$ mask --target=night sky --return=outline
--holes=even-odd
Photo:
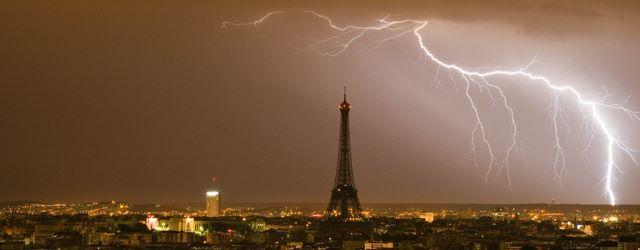
[[[332,188],[338,148],[339,112],[335,106],[341,101],[343,85],[348,88],[351,111],[351,143],[356,185],[362,202],[523,203],[527,202],[608,203],[602,189],[604,156],[602,135],[596,131],[591,147],[587,147],[590,133],[574,97],[561,98],[563,120],[559,132],[566,155],[566,172],[558,179],[553,172],[554,127],[551,117],[554,93],[538,82],[516,77],[492,77],[492,82],[503,87],[515,111],[520,143],[511,160],[510,174],[513,190],[508,187],[506,171],[492,170],[487,180],[487,150],[477,145],[478,165],[468,158],[474,115],[464,94],[464,80],[440,69],[421,54],[415,37],[407,34],[370,51],[367,44],[386,37],[384,33],[372,34],[338,57],[322,56],[307,50],[312,42],[335,34],[325,23],[296,11],[274,17],[255,27],[222,27],[222,21],[250,22],[275,9],[308,8],[330,16],[339,25],[369,25],[388,14],[397,19],[415,18],[432,20],[423,33],[427,45],[441,59],[472,69],[520,69],[536,58],[528,70],[580,90],[586,98],[598,100],[604,95],[602,85],[608,89],[608,103],[620,103],[630,96],[627,107],[640,111],[640,71],[640,4],[636,1],[411,1],[400,2],[372,1],[345,3],[338,1],[298,2],[274,1],[1,1],[0,10],[0,200],[79,201],[123,200],[136,203],[202,201],[207,188],[220,189],[223,201],[252,202],[327,202]],[[478,90],[473,91],[489,136],[503,157],[510,126],[506,111]],[[640,203],[640,167],[621,154],[615,187],[619,203]],[[616,112],[602,112],[617,135],[633,147],[640,148],[640,128]]]

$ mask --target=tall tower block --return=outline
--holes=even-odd
[[[220,216],[220,193],[217,191],[209,191],[207,192],[206,193],[206,217],[216,217]]]

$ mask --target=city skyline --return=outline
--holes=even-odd
[[[470,152],[475,119],[465,97],[464,79],[447,72],[421,54],[411,34],[377,44],[388,35],[374,34],[337,56],[321,56],[315,50],[318,41],[337,34],[323,22],[295,10],[258,25],[223,27],[225,22],[253,22],[273,10],[308,9],[331,16],[337,25],[376,25],[376,20],[429,19],[423,37],[439,58],[472,69],[527,69],[578,89],[589,101],[605,97],[608,104],[624,103],[629,109],[640,110],[636,59],[640,54],[639,5],[632,2],[615,2],[608,5],[595,1],[574,2],[528,1],[505,5],[503,1],[490,1],[485,4],[437,1],[422,4],[407,2],[395,6],[375,1],[365,7],[354,3],[274,2],[246,3],[222,2],[160,3],[149,5],[138,3],[44,3],[6,2],[0,27],[12,31],[2,40],[6,66],[0,70],[6,88],[0,94],[5,104],[0,109],[6,120],[0,126],[4,137],[0,159],[0,201],[24,200],[45,201],[123,201],[135,203],[161,203],[203,201],[203,195],[213,184],[228,202],[327,202],[335,176],[336,137],[340,133],[334,104],[341,99],[343,86],[348,86],[350,103],[359,111],[351,117],[353,151],[361,203],[460,203],[501,204],[522,203],[607,204],[603,188],[603,137],[581,117],[581,110],[569,96],[561,100],[539,85],[521,78],[499,78],[491,82],[503,87],[513,109],[520,133],[512,155],[508,178],[506,169],[487,170],[487,151],[478,145],[475,157]],[[474,89],[473,94],[489,137],[503,155],[509,144],[509,113],[487,96],[480,96],[482,89]],[[639,166],[617,153],[620,171],[614,173],[617,204],[640,204]],[[640,148],[637,126],[618,114],[604,113],[616,135],[634,148]],[[554,174],[554,121],[565,154],[566,168]],[[553,120],[555,102],[562,103],[561,120]]]

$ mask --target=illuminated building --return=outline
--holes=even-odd
[[[145,223],[146,225],[149,230],[155,230],[158,226],[158,219],[152,216],[147,218]]]
[[[422,213],[418,214],[418,217],[425,220],[425,221],[429,222],[433,222],[435,215],[433,212],[424,212],[426,213]]]
[[[392,242],[365,242],[364,247],[364,249],[393,249],[393,247],[394,247]]]
[[[594,231],[591,225],[586,225],[582,227],[582,230],[585,234],[590,236],[594,234]]]
[[[254,220],[249,223],[249,227],[254,231],[261,232],[266,230],[266,224],[264,220],[260,219],[255,219],[257,220]]]
[[[218,191],[208,191],[206,194],[206,216],[209,217],[216,217],[220,216],[220,195]]]
[[[195,232],[196,227],[195,226],[195,222],[193,218],[189,217],[188,217],[184,219],[184,224],[183,231],[190,232]]]

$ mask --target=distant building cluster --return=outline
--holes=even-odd
[[[107,215],[124,215],[129,213],[129,204],[112,201],[110,202],[73,203],[21,203],[13,205],[8,205],[0,208],[0,214],[42,214],[57,215],[80,214],[86,214],[90,216]]]

